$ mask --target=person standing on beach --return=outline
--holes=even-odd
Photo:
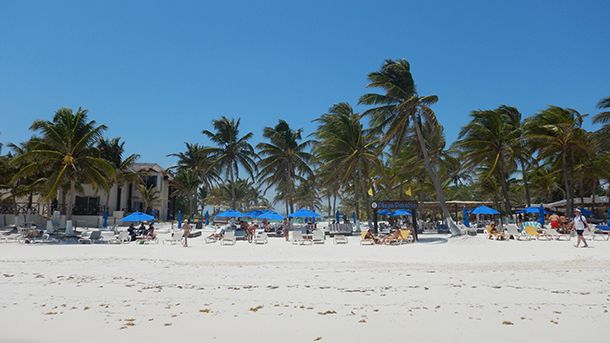
[[[183,232],[183,245],[184,247],[188,247],[188,237],[191,231],[191,227],[188,221],[189,220],[184,220],[182,228]]]
[[[588,245],[584,237],[584,231],[587,227],[587,222],[586,217],[584,217],[579,209],[575,209],[574,212],[575,215],[573,221],[573,226],[577,234],[577,242],[575,246],[575,247],[579,247],[581,241],[582,241],[584,245],[583,246],[584,248],[588,247]]]
[[[285,218],[283,224],[282,228],[284,237],[287,242],[289,240],[290,222],[288,218]]]

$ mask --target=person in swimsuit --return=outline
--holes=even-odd
[[[554,213],[549,217],[551,228],[555,229],[559,229],[560,227],[560,221],[559,223],[560,217],[555,213]]]

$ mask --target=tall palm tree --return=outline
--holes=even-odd
[[[560,168],[565,189],[565,193],[567,200],[566,210],[568,216],[573,212],[574,182],[575,157],[579,155],[586,150],[587,138],[585,130],[581,127],[585,116],[573,109],[550,106],[548,108],[538,113],[527,122],[526,127],[528,139],[537,150],[539,158],[543,160],[548,164]]]
[[[103,138],[99,141],[98,146],[102,157],[112,164],[115,170],[114,177],[108,181],[108,188],[111,188],[115,183],[117,187],[116,210],[119,211],[121,208],[121,195],[123,187],[126,183],[138,181],[139,176],[132,168],[141,155],[137,154],[132,154],[123,159],[125,141],[121,142],[119,137],[110,139]],[[111,193],[107,190],[106,206],[108,206],[110,194]]]
[[[212,155],[217,166],[226,173],[226,177],[232,187],[231,192],[231,206],[236,207],[235,181],[239,178],[239,168],[242,167],[254,181],[257,170],[256,160],[258,156],[254,150],[253,146],[248,142],[254,135],[250,132],[241,137],[239,128],[240,120],[229,119],[223,116],[219,119],[211,121],[215,131],[203,130],[202,133],[218,146],[210,147],[204,150]]]
[[[488,168],[488,176],[495,175],[500,186],[505,207],[504,209],[506,214],[511,214],[512,208],[509,193],[509,185],[508,181],[510,176],[514,170],[514,153],[515,141],[519,142],[520,136],[520,130],[515,130],[512,125],[509,125],[507,119],[500,111],[492,110],[480,110],[471,112],[471,120],[469,124],[462,128],[455,146],[463,152],[464,162],[468,168],[473,169],[483,165]]]
[[[186,151],[177,153],[170,154],[167,156],[179,158],[176,165],[170,168],[178,171],[186,169],[194,173],[199,181],[200,185],[208,190],[217,183],[220,179],[218,167],[208,148],[195,143],[185,143],[186,147]]]
[[[379,152],[376,146],[376,142],[361,122],[361,116],[353,111],[352,107],[346,103],[340,103],[331,107],[328,113],[315,120],[320,124],[315,133],[317,141],[314,149],[324,169],[343,184],[348,184],[352,179],[356,204],[355,208],[357,217],[360,218],[360,194],[367,194],[367,181],[370,170],[380,167]]]
[[[597,106],[599,109],[604,110],[593,117],[594,123],[600,123],[605,124],[610,123],[610,97],[603,98],[605,99],[600,100]]]
[[[61,108],[55,114],[52,121],[38,120],[33,123],[30,129],[43,135],[32,150],[12,161],[19,164],[22,160],[30,160],[35,161],[20,169],[16,177],[33,174],[43,165],[54,171],[48,178],[50,184],[46,196],[49,200],[55,197],[59,188],[67,184],[68,192],[66,214],[68,219],[71,219],[77,184],[85,183],[95,187],[107,187],[108,181],[114,174],[114,169],[111,163],[102,158],[96,144],[101,138],[107,126],[99,125],[93,120],[89,121],[87,115],[87,110],[79,108],[75,113],[69,108]]]
[[[275,127],[265,127],[262,135],[270,141],[257,144],[258,153],[261,158],[258,163],[260,183],[267,186],[264,192],[274,186],[283,190],[282,194],[286,196],[283,200],[286,205],[286,211],[294,212],[294,203],[295,185],[296,181],[304,182],[306,178],[314,175],[310,166],[313,160],[313,155],[307,151],[308,147],[312,144],[312,140],[306,140],[302,142],[302,129],[292,130],[286,121],[280,120]]]
[[[393,154],[398,153],[408,137],[409,127],[413,127],[416,133],[415,137],[422,153],[425,167],[434,187],[444,218],[451,219],[447,206],[439,175],[439,170],[431,163],[422,131],[422,122],[427,121],[436,121],[436,117],[430,106],[438,101],[437,96],[420,96],[417,92],[414,80],[411,73],[409,63],[403,59],[398,60],[386,60],[379,71],[371,73],[367,76],[370,82],[367,87],[372,88],[379,88],[383,90],[383,94],[372,93],[363,95],[360,99],[361,104],[377,106],[363,113],[371,117],[371,123],[374,129],[383,130],[383,144],[390,144]]]

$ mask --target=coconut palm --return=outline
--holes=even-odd
[[[402,147],[404,142],[408,139],[409,127],[414,127],[416,141],[420,148],[426,170],[433,184],[444,218],[449,219],[451,217],[446,204],[439,175],[439,170],[431,163],[426,146],[425,138],[422,132],[422,126],[425,121],[436,121],[436,117],[430,106],[438,101],[437,96],[420,96],[417,92],[414,80],[411,73],[409,63],[403,59],[398,60],[386,60],[379,71],[371,73],[367,76],[370,82],[367,87],[372,88],[379,88],[383,90],[383,94],[372,93],[363,95],[360,99],[361,104],[376,106],[363,113],[370,116],[373,129],[383,131],[382,143],[390,145],[393,153],[398,153]]]
[[[77,184],[87,183],[95,188],[101,187],[106,188],[109,180],[113,178],[114,172],[113,164],[100,157],[100,151],[96,146],[107,126],[99,125],[93,120],[89,121],[87,115],[87,110],[79,108],[75,113],[69,108],[61,108],[55,114],[52,121],[38,120],[33,123],[30,129],[41,134],[40,138],[36,143],[32,150],[16,158],[12,163],[20,163],[24,161],[33,161],[19,170],[15,177],[20,177],[35,174],[43,165],[53,171],[48,178],[49,186],[45,198],[50,199],[55,197],[59,188],[67,184],[68,196],[68,202],[66,210],[67,219],[71,219]]]
[[[196,203],[197,198],[197,194],[200,183],[200,181],[195,171],[187,169],[181,169],[175,176],[172,182],[172,185],[174,189],[173,195],[176,196],[176,195],[184,197],[187,201],[188,205],[188,216],[190,217],[195,214],[194,204]]]
[[[605,97],[607,98],[601,99],[597,105],[598,109],[605,110],[595,115],[593,118],[594,123],[600,123],[605,124],[610,123],[610,97]]]
[[[573,109],[551,106],[546,109],[538,113],[526,123],[527,136],[529,140],[538,153],[538,157],[549,165],[557,167],[561,170],[565,193],[567,200],[566,209],[568,214],[572,213],[573,209],[574,185],[573,181],[576,162],[575,158],[586,151],[587,139],[586,131],[581,127],[585,116]]]
[[[469,124],[462,128],[455,146],[462,151],[465,165],[468,169],[474,169],[483,165],[488,168],[488,176],[494,175],[500,185],[505,207],[504,206],[505,213],[510,214],[512,209],[509,193],[509,185],[508,180],[510,176],[515,169],[514,156],[514,152],[515,142],[519,141],[521,135],[519,130],[515,130],[513,126],[509,124],[505,115],[499,111],[493,110],[480,110],[471,112],[471,120]]]
[[[265,127],[262,135],[270,141],[257,144],[259,155],[261,158],[258,163],[260,183],[266,185],[265,192],[273,186],[284,191],[280,194],[287,196],[281,199],[286,203],[286,212],[294,212],[294,201],[295,185],[297,181],[304,182],[306,178],[313,176],[312,170],[310,166],[313,160],[313,155],[307,151],[312,142],[311,140],[306,140],[302,142],[302,129],[292,130],[286,121],[280,120],[275,127]]]
[[[155,185],[151,185],[147,186],[143,183],[138,183],[136,187],[140,194],[143,205],[143,210],[146,212],[160,200],[160,191]]]
[[[119,137],[110,139],[103,138],[99,141],[98,146],[102,157],[112,164],[115,171],[114,178],[110,179],[107,186],[110,188],[115,184],[117,185],[116,211],[121,210],[121,195],[123,187],[126,183],[135,182],[138,180],[139,176],[133,169],[134,163],[140,158],[140,154],[132,154],[123,159],[125,141],[121,142]],[[110,194],[111,193],[107,190],[106,206],[108,206]]]
[[[352,181],[355,200],[356,215],[360,219],[360,194],[367,194],[367,181],[370,171],[380,167],[379,152],[376,146],[376,142],[361,122],[361,116],[353,111],[352,107],[346,103],[340,103],[331,107],[328,113],[315,120],[320,124],[315,133],[318,141],[314,148],[323,168],[328,174],[343,184],[347,184]]]
[[[229,119],[224,116],[212,122],[215,131],[203,130],[202,133],[218,146],[206,148],[205,152],[211,155],[219,169],[225,172],[227,181],[230,181],[231,188],[231,207],[235,208],[237,204],[234,186],[236,185],[235,181],[239,178],[239,168],[242,167],[254,181],[257,170],[256,160],[258,156],[254,150],[253,146],[248,142],[254,135],[250,132],[241,137],[239,128],[240,120]]]
[[[213,157],[209,151],[209,148],[200,145],[196,143],[185,143],[187,151],[167,155],[169,156],[178,158],[176,165],[170,168],[178,171],[186,169],[194,173],[198,180],[200,185],[208,190],[218,182],[220,178],[217,166]]]

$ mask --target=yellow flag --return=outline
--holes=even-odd
[[[371,188],[373,187],[369,188],[368,193],[369,196],[373,196],[373,188]]]
[[[404,192],[406,196],[412,196],[412,191],[410,186],[409,188],[407,188]]]

